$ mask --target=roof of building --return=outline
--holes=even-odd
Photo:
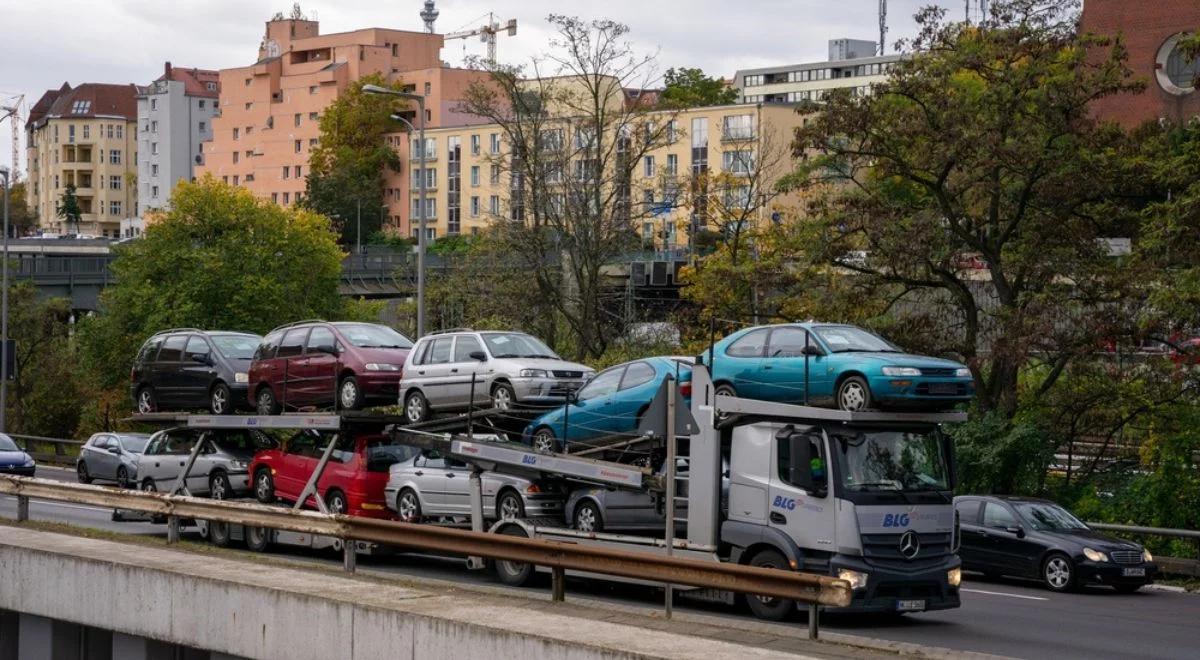
[[[58,89],[47,90],[31,108],[28,115],[27,126],[34,124],[43,118],[50,110],[54,103],[60,95],[71,90],[69,83],[64,82],[62,86]]]
[[[66,84],[60,90],[49,109],[43,114],[44,118],[72,118],[123,117],[130,121],[136,121],[137,115],[136,106],[137,86],[132,84],[117,84],[85,83],[73,88]]]
[[[853,67],[862,65],[880,63],[889,63],[901,60],[904,56],[900,54],[887,54],[889,55],[864,57],[844,60],[833,60],[817,61],[740,70],[735,72],[734,81],[735,86],[741,80],[744,75],[783,73],[808,69]]]
[[[169,80],[184,83],[184,95],[199,97],[218,98],[219,92],[219,71],[172,66],[170,62],[166,62],[164,66],[164,74],[154,82]],[[214,88],[210,89],[209,83],[213,83]]]

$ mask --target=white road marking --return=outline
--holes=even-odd
[[[1042,601],[1048,601],[1050,598],[1023,595],[1001,592],[962,588],[960,591],[964,592],[1000,596],[1029,600]]]

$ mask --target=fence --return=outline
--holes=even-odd
[[[69,464],[73,462],[78,452],[66,452],[67,447],[78,447],[83,445],[85,441],[16,434],[7,434],[16,442],[21,449],[32,456],[35,461],[42,462],[64,464]],[[49,445],[53,447],[53,453],[38,452],[38,445]]]

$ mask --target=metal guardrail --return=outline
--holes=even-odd
[[[826,576],[618,550],[610,548],[418,524],[387,521],[262,505],[79,484],[24,477],[0,476],[0,492],[18,497],[18,520],[27,519],[29,498],[50,500],[136,511],[168,517],[175,529],[182,518],[275,529],[392,546],[491,558],[553,568],[556,596],[563,588],[562,571],[567,570],[788,599],[809,604],[842,607],[851,604],[851,589],[846,581]],[[347,543],[348,553],[355,544]]]
[[[52,462],[61,462],[73,457],[68,456],[64,450],[68,446],[82,446],[86,441],[17,434],[6,434],[14,439],[21,449],[32,456],[35,461]],[[54,446],[54,453],[35,452],[31,448],[31,444],[49,444]]]
[[[1086,524],[1094,529],[1128,534],[1174,538],[1190,539],[1195,540],[1197,559],[1173,557],[1156,556],[1155,561],[1163,572],[1172,574],[1196,577],[1200,577],[1200,530],[1192,530],[1137,526],[1106,523],[1095,523],[1090,522]]]

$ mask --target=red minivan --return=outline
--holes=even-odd
[[[265,336],[254,355],[248,374],[248,396],[250,404],[261,415],[277,414],[285,408],[324,407],[335,405],[339,409],[355,410],[369,403],[394,404],[397,400],[402,367],[413,344],[407,337],[385,325],[357,322],[329,322],[316,320],[294,323],[276,328]]]
[[[391,465],[416,456],[418,449],[397,443],[384,434],[344,431],[339,434],[329,461],[317,484],[317,492],[331,512],[382,519],[396,519],[385,503],[385,490]],[[261,503],[272,503],[278,499],[291,503],[297,500],[314,471],[331,437],[330,432],[321,432],[309,429],[298,432],[280,446],[258,452],[249,465],[255,496]],[[310,498],[304,505],[315,509],[315,502]]]

